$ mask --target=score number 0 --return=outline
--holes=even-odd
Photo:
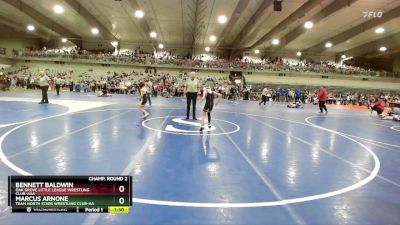
[[[119,192],[123,193],[125,190],[125,188],[122,184],[121,187],[120,185],[118,189],[119,191]],[[125,202],[125,201],[124,197],[120,197],[119,200],[119,202],[122,206]]]

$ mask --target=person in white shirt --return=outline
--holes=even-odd
[[[263,102],[265,106],[267,99],[267,95],[268,89],[266,88],[265,87],[262,91],[262,96],[261,94],[262,99],[260,103],[259,101],[259,105],[261,105]]]
[[[39,85],[42,91],[42,98],[40,103],[39,101],[39,104],[43,104],[44,103],[48,104],[49,103],[48,99],[47,90],[48,92],[50,78],[46,75],[44,71],[40,71],[40,74],[41,76],[39,80]]]
[[[59,76],[58,74],[55,78],[55,86],[57,94],[58,96],[59,94],[59,93],[61,85],[61,81],[62,81],[60,77]]]

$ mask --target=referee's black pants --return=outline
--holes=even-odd
[[[42,98],[41,103],[48,103],[49,101],[48,102],[48,97],[47,93],[49,86],[40,86],[42,93]]]
[[[187,118],[189,118],[190,108],[191,103],[192,103],[193,117],[194,120],[196,117],[196,106],[197,92],[188,92],[186,93],[187,101]]]

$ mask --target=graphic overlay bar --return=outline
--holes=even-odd
[[[131,199],[132,197],[131,176],[9,176],[9,186],[8,184],[9,196],[8,203],[12,208],[12,212],[19,213],[61,213],[65,212],[72,213],[129,213],[129,208],[132,204]]]

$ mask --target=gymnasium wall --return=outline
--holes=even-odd
[[[395,61],[396,57],[379,57],[371,58],[361,57],[357,57],[349,61],[349,65],[351,65],[361,67],[370,68],[374,70],[384,70],[392,72],[395,72]]]
[[[393,72],[393,65],[394,59],[392,58],[373,58],[369,60],[370,62],[371,68],[375,69],[376,70],[384,70]]]
[[[354,88],[379,89],[384,90],[400,90],[400,81],[395,81],[387,79],[376,79],[364,81],[361,79],[340,79],[342,78],[323,79],[316,76],[312,77],[305,74],[302,77],[300,74],[297,76],[288,76],[282,77],[276,76],[266,73],[262,74],[248,75],[246,76],[246,82],[253,83],[260,83],[281,84],[285,84],[317,86],[321,86],[323,85],[328,86],[332,86]]]
[[[7,64],[1,64],[0,62],[0,69],[5,69],[11,67],[11,65]]]
[[[12,66],[14,63],[15,62],[5,57],[0,56],[0,69],[2,68],[6,68]]]
[[[113,51],[114,49],[115,48],[111,45],[110,41],[94,40],[86,40],[82,42],[82,47],[83,49],[94,50],[104,50],[102,49]]]
[[[0,48],[6,48],[6,55],[10,55],[12,54],[12,50],[14,49],[18,50],[28,48],[39,48],[40,45],[39,40],[39,39],[15,37],[10,36],[8,37],[0,37]]]
[[[394,57],[393,64],[393,71],[396,72],[400,72],[400,54],[398,55],[396,56],[398,57]]]

